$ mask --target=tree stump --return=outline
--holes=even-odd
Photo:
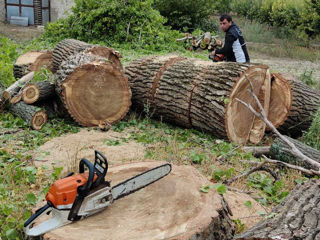
[[[309,181],[297,186],[284,201],[275,207],[272,212],[273,218],[270,218],[259,223],[252,228],[235,238],[239,240],[273,240],[279,239],[283,240],[296,239],[301,239],[309,240],[320,239],[320,229],[319,225],[320,219],[320,190],[320,181],[313,179]]]
[[[53,51],[53,67],[56,72],[59,69],[62,62],[68,60],[69,57],[75,54],[82,52],[88,53],[105,58],[110,61],[116,66],[120,69],[122,69],[122,65],[120,61],[120,54],[112,48],[103,47],[103,46],[89,44],[78,40],[72,39],[64,39],[57,44]]]
[[[250,79],[254,87],[254,91],[262,103],[267,114],[268,113],[270,97],[270,74],[267,66],[249,66],[245,64],[220,62],[216,63],[194,59],[190,59],[174,56],[162,56],[158,57],[149,57],[135,60],[126,67],[126,72],[133,95],[132,98],[133,106],[139,109],[146,109],[156,117],[175,124],[185,127],[193,127],[202,131],[208,132],[219,138],[229,138],[230,141],[242,144],[247,142],[258,143],[264,135],[265,123],[258,119],[244,106],[235,100],[238,98],[246,102],[252,104],[257,110],[257,105],[247,89],[249,89],[249,84],[246,78]]]
[[[195,240],[214,239],[232,239],[234,232],[230,219],[221,196],[215,191],[211,191],[206,194],[199,191],[202,186],[208,183],[206,178],[199,173],[195,168],[188,166],[173,166],[172,172],[167,176],[160,180],[144,188],[121,199],[117,200],[105,210],[97,214],[80,221],[69,224],[45,234],[43,238],[52,240],[73,239],[111,239],[132,240],[137,239],[141,240],[164,239],[191,239]],[[162,164],[161,162],[142,162],[140,163],[130,163],[111,167],[106,178],[112,181],[112,186],[135,175]]]
[[[49,51],[30,51],[18,57],[15,64],[14,63],[13,71],[14,77],[17,79],[21,78],[25,75],[29,73],[31,71],[40,71],[42,67],[46,67],[50,70],[52,71],[52,53]]]
[[[276,138],[273,142],[270,148],[270,154],[275,158],[281,161],[302,166],[305,168],[310,169],[319,170],[317,169],[316,169],[311,165],[304,161],[301,161],[301,159],[297,159],[292,153],[292,151],[290,147],[282,140],[280,138]],[[320,162],[320,152],[313,148],[297,140],[287,137],[302,153],[309,157],[318,162]]]
[[[306,131],[311,125],[313,116],[317,111],[320,106],[320,92],[313,89],[304,83],[296,79],[289,74],[282,74],[272,73],[272,86],[269,119],[282,133],[295,137],[301,136],[303,131]]]
[[[35,103],[35,102],[51,98],[51,97],[55,96],[55,85],[52,83],[48,81],[44,81],[42,82],[30,83],[25,86],[22,91],[22,98],[25,103],[30,104]]]
[[[84,126],[103,126],[114,123],[122,119],[128,111],[131,104],[131,91],[129,87],[127,78],[119,67],[106,59],[87,52],[81,52],[71,56],[61,64],[60,68],[57,72],[56,91],[61,99],[72,118],[77,122]]]
[[[22,100],[20,102],[10,105],[10,107],[9,111],[15,115],[21,117],[32,129],[36,130],[40,130],[47,121],[47,117],[46,112],[39,108],[32,105],[25,104]]]

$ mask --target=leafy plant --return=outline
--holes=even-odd
[[[18,52],[16,51],[17,45],[15,44],[7,38],[0,35],[0,87],[7,87],[11,85],[15,80],[13,74],[13,64],[15,60],[18,56]]]
[[[303,137],[303,141],[308,145],[320,151],[320,107],[314,116],[311,127],[309,128],[307,132],[304,133]]]
[[[226,186],[224,184],[218,183],[214,185],[206,185],[200,188],[200,190],[201,192],[208,193],[210,189],[215,189],[217,190],[219,194],[223,194],[226,193]]]

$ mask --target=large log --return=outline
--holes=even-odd
[[[112,48],[103,47],[103,46],[89,44],[78,40],[72,39],[65,39],[61,41],[55,46],[55,47],[53,51],[53,68],[57,71],[63,61],[67,61],[69,57],[75,54],[83,52],[90,53],[94,55],[102,57],[107,59],[110,61],[120,69],[122,69],[122,65],[120,61],[120,54]]]
[[[47,99],[52,98],[55,94],[55,85],[52,83],[48,81],[42,81],[44,82],[40,82],[30,83],[25,86],[22,91],[22,98],[25,103],[30,104]]]
[[[29,72],[28,74],[24,76],[20,79],[16,81],[10,86],[2,92],[2,97],[7,100],[8,100],[12,99],[10,98],[17,94],[22,87],[34,77],[34,72]]]
[[[131,91],[129,87],[127,78],[119,67],[106,59],[87,52],[81,52],[71,56],[61,64],[60,68],[57,72],[56,90],[64,105],[73,119],[77,122],[84,126],[103,126],[114,123],[122,119],[128,111],[131,104]]]
[[[145,109],[146,106],[151,106],[149,110],[154,116],[175,124],[185,127],[193,127],[202,131],[208,132],[219,138],[228,138],[234,142],[243,144],[249,141],[253,143],[258,143],[264,135],[265,123],[258,119],[245,107],[235,99],[238,98],[252,104],[255,107],[257,107],[255,101],[247,90],[249,88],[249,84],[246,78],[250,79],[254,86],[254,91],[259,97],[267,114],[269,109],[270,87],[270,76],[268,66],[249,66],[245,64],[220,62],[221,63],[214,63],[210,61],[204,61],[197,59],[190,59],[174,56],[161,56],[159,57],[149,57],[135,60],[126,67],[126,72],[133,95],[132,101],[134,106],[139,109]]]
[[[208,180],[203,176],[195,168],[188,166],[173,166],[172,171],[169,175],[158,181],[136,192],[116,201],[106,209],[99,213],[77,222],[62,227],[45,234],[43,238],[52,240],[95,239],[148,240],[159,239],[190,239],[194,240],[217,239],[221,240],[228,239],[232,239],[234,233],[234,229],[223,199],[216,191],[212,190],[205,194],[198,191],[203,185],[208,184]],[[113,185],[131,177],[161,164],[161,162],[143,162],[139,163],[130,163],[111,167],[107,175],[107,180],[111,180]]]
[[[9,111],[15,115],[21,117],[32,129],[36,130],[40,130],[47,121],[47,115],[45,111],[38,107],[26,104],[22,101],[18,102],[18,103],[10,105]]]
[[[271,217],[259,223],[244,233],[235,238],[239,240],[277,240],[275,239],[288,240],[298,239],[313,240],[320,239],[320,228],[319,224],[320,220],[320,181],[314,179],[296,187],[285,200],[273,209]]]
[[[292,149],[282,140],[280,138],[276,138],[272,144],[270,148],[270,154],[275,158],[281,161],[302,166],[308,169],[312,169],[317,170],[313,166],[304,161],[300,161],[302,160],[297,158],[292,154]],[[309,157],[318,162],[320,162],[320,152],[313,148],[297,140],[287,137],[303,154]]]
[[[272,73],[272,86],[270,107],[269,118],[274,125],[283,133],[294,137],[298,137],[311,126],[313,116],[317,111],[320,106],[320,92],[311,88],[303,82],[296,79],[291,74],[282,74]]]
[[[49,51],[30,51],[26,53],[20,56],[19,56],[14,65],[13,70],[14,77],[17,79],[21,78],[25,75],[29,73],[31,71],[39,71],[42,69],[41,68],[45,67],[52,71],[52,53]]]

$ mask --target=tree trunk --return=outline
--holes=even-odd
[[[47,99],[48,99],[54,96],[55,94],[55,85],[48,81],[42,81],[44,82],[39,82],[27,84],[23,89],[22,94],[22,98],[25,103],[30,104]]]
[[[10,101],[11,97],[12,97],[18,93],[21,88],[22,87],[34,77],[34,72],[29,72],[28,74],[24,76],[20,79],[15,82],[9,87],[3,91],[2,96],[2,97],[7,100],[9,99]]]
[[[131,93],[126,76],[116,65],[104,58],[91,54],[81,52],[69,57],[68,61],[63,63],[57,73],[58,78],[56,84],[56,90],[58,94],[72,118],[77,122],[84,126],[103,126],[114,123],[122,119],[128,111],[131,104]]]
[[[306,162],[300,160],[302,159],[297,159],[292,153],[292,151],[290,147],[282,140],[280,138],[276,138],[273,143],[270,149],[270,153],[274,156],[274,158],[279,160],[285,162],[302,166],[308,169],[312,169],[317,170],[319,169],[316,169]],[[320,162],[320,152],[313,148],[301,142],[291,138],[287,137],[303,154],[309,157],[318,162]]]
[[[22,101],[19,102],[11,105],[9,111],[15,115],[21,117],[32,129],[36,130],[40,130],[47,121],[47,116],[45,112],[39,108],[38,107],[26,104]]]
[[[117,239],[125,240],[180,239],[205,240],[210,239],[232,239],[234,231],[230,217],[223,198],[216,191],[212,190],[207,193],[201,193],[199,190],[202,186],[208,184],[208,180],[203,176],[195,168],[188,166],[173,166],[172,171],[169,175],[158,181],[144,188],[121,199],[117,200],[106,209],[99,213],[91,216],[85,219],[59,228],[45,234],[43,238],[52,240],[95,239]],[[111,166],[107,175],[107,180],[111,180],[114,185],[147,170],[160,165],[162,162],[142,162],[140,163],[128,163],[115,166]]]
[[[248,141],[255,143],[259,142],[264,135],[265,123],[256,118],[250,111],[236,100],[236,97],[251,104],[257,109],[255,101],[247,90],[249,88],[249,84],[246,78],[250,79],[254,86],[254,92],[259,96],[267,114],[269,105],[270,91],[270,78],[268,66],[249,66],[245,64],[220,62],[222,63],[216,63],[194,59],[189,59],[173,56],[163,56],[159,57],[150,57],[135,60],[126,67],[126,71],[133,94],[133,106],[139,109],[146,109],[156,117],[168,122],[174,123],[184,127],[193,127],[199,130],[211,133],[216,137],[223,138],[227,138],[231,141],[242,144]]]
[[[317,111],[320,106],[320,92],[313,89],[301,81],[294,79],[294,77],[288,74],[275,74],[274,72],[273,77],[269,118],[274,125],[283,133],[290,136],[295,137],[301,136],[303,131],[306,131],[311,125],[313,116]]]
[[[13,70],[14,76],[16,79],[20,79],[31,71],[40,71],[42,67],[45,67],[52,71],[52,53],[49,51],[30,51],[18,57],[15,64],[14,65]]]
[[[284,201],[274,208],[272,212],[273,217],[265,220],[259,223],[244,233],[239,235],[234,239],[243,240],[273,240],[280,239],[285,240],[289,239],[306,240],[313,240],[320,239],[320,228],[319,224],[320,220],[320,181],[313,179],[309,181],[297,186]]]
[[[112,48],[109,48],[97,45],[92,45],[78,40],[72,39],[67,39],[63,40],[57,44],[53,51],[53,68],[57,71],[63,61],[68,61],[69,57],[73,55],[81,52],[90,53],[94,55],[102,57],[107,59],[120,69],[122,69],[122,65],[120,61],[120,54]]]

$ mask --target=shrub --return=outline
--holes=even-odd
[[[161,15],[168,19],[167,25],[170,25],[173,29],[187,31],[191,31],[200,26],[201,26],[203,21],[207,21],[214,12],[218,3],[223,1],[207,0],[155,0],[154,7],[160,11]]]
[[[320,151],[320,107],[314,117],[312,124],[308,131],[304,134],[303,139],[304,142],[308,145]]]
[[[8,86],[15,81],[13,74],[13,64],[15,60],[18,56],[18,54],[16,50],[17,46],[16,44],[4,37],[0,37],[0,87],[6,87]]]
[[[305,0],[306,4],[305,7],[302,12],[301,17],[301,25],[298,27],[307,34],[312,37],[320,34],[320,0]]]
[[[172,37],[175,33],[170,31],[162,25],[167,21],[162,17],[158,11],[152,8],[153,0],[121,0],[117,1],[111,0],[75,0],[75,5],[72,9],[73,14],[66,18],[53,23],[48,24],[46,28],[45,36],[57,41],[67,37],[74,38],[88,42],[105,42],[110,43],[114,42],[121,43],[129,43],[135,45],[143,45],[152,48],[156,45],[165,43],[168,37]]]

